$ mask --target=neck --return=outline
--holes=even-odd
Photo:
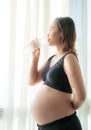
[[[56,55],[59,56],[63,55],[65,52],[63,50],[63,46],[57,46],[56,49]]]
[[[61,56],[65,54],[66,52],[65,50],[64,52],[65,44],[61,42],[56,42],[55,46],[56,50],[56,56],[60,57]]]

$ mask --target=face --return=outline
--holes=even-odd
[[[55,45],[60,42],[60,32],[55,22],[53,22],[49,28],[49,31],[47,36],[49,45],[53,46],[54,45]]]

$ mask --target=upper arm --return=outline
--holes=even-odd
[[[64,69],[69,81],[70,85],[72,89],[73,94],[74,94],[80,99],[84,99],[86,95],[85,90],[84,83],[81,71],[80,66],[76,58],[73,54],[69,54],[65,57],[64,62]]]
[[[46,66],[47,62],[46,61],[43,65],[38,68],[38,76],[41,81],[42,79],[42,74]]]
[[[46,66],[47,62],[44,63],[38,68],[37,73],[36,79],[32,85],[35,85],[42,81],[42,74]]]

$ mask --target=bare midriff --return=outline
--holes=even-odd
[[[70,115],[74,113],[75,110],[73,109],[71,104],[72,94],[66,93],[52,88],[46,85],[41,85],[43,86],[38,86],[38,87],[33,93],[32,99],[31,102],[31,112],[36,122],[41,125],[46,124],[65,117]]]

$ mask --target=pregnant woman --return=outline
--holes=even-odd
[[[37,122],[38,130],[82,130],[82,127],[79,119],[76,114],[76,110],[82,105],[86,97],[86,93],[84,84],[78,59],[76,49],[75,50],[76,33],[74,21],[69,17],[59,17],[54,20],[49,29],[49,31],[47,37],[48,45],[56,48],[56,53],[50,57],[49,58],[40,68],[38,66],[40,54],[40,48],[38,48],[32,52],[32,61],[30,66],[29,77],[29,85],[33,86],[42,81],[43,82],[34,93],[33,99],[31,103],[31,112],[36,122]],[[31,44],[36,44],[37,40],[33,40],[32,42],[31,40]]]

